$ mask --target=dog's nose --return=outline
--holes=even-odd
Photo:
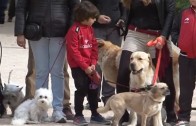
[[[41,103],[44,103],[44,101],[41,101]]]
[[[7,104],[10,105],[11,104],[8,100]]]
[[[132,62],[130,65],[131,70],[134,70],[135,66],[134,62],[133,64]]]

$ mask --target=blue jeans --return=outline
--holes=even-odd
[[[47,88],[48,88],[48,76],[50,72],[51,80],[51,85],[53,96],[53,110],[56,111],[62,111],[63,107],[64,89],[64,73],[63,71],[65,59],[65,51],[64,38],[62,37],[47,38],[43,37],[38,41],[29,41],[32,48],[33,55],[35,60],[36,82],[36,89],[38,89],[42,87]]]

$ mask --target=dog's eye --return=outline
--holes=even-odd
[[[15,98],[15,96],[13,95],[10,96],[13,98]]]
[[[42,98],[42,96],[38,96],[41,98]]]
[[[45,96],[45,99],[47,99],[47,96]]]
[[[138,60],[144,60],[142,58],[138,58]]]
[[[132,56],[130,59],[131,60],[133,60]]]

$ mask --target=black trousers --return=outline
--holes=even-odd
[[[12,19],[15,15],[15,0],[10,0],[9,4],[8,13],[8,17]]]
[[[7,7],[8,0],[0,0],[0,24],[3,23],[4,23],[5,15],[5,11]]]
[[[179,70],[180,76],[179,74],[180,82],[180,91],[179,104],[180,110],[178,114],[178,120],[186,121],[190,121],[191,109],[192,99],[195,87],[196,75],[196,59],[192,59],[185,57],[187,56],[181,56],[180,54],[179,59]]]
[[[91,82],[90,78],[87,75],[81,68],[71,68],[72,76],[73,77],[76,89],[74,99],[74,107],[76,115],[77,116],[83,116],[82,112],[84,108],[83,107],[84,97],[88,95],[88,100],[92,114],[92,115],[96,115],[97,114],[98,102],[97,96],[98,94],[98,88],[96,89],[90,89],[89,86]]]
[[[165,82],[168,86],[171,93],[170,95],[166,97],[165,104],[167,115],[167,122],[174,121],[176,120],[176,116],[174,111],[175,93],[175,89],[173,79],[172,62],[172,60],[170,60],[170,62],[168,66],[165,71],[165,77],[162,78],[161,82]],[[121,56],[121,58],[119,68],[117,80],[117,84],[118,83],[121,85],[117,85],[117,93],[126,92],[130,91],[129,90],[129,83],[130,79],[129,77],[131,70],[130,72],[129,66],[130,60],[129,60],[132,53],[132,52],[125,50],[123,50]],[[129,116],[128,112],[125,112],[124,116],[122,118],[122,122],[125,122],[129,120]],[[156,66],[156,59],[153,59],[153,62]]]

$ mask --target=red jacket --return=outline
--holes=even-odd
[[[180,31],[179,37],[178,41],[179,47],[181,50],[181,51],[186,53],[189,58],[196,58],[196,12],[191,8],[189,8],[185,10],[182,13]]]
[[[84,70],[88,67],[92,65],[96,65],[98,59],[97,42],[94,36],[93,29],[91,26],[83,25],[79,23],[74,23],[66,35],[65,39],[66,39],[67,57],[68,62],[71,68],[79,67]]]

